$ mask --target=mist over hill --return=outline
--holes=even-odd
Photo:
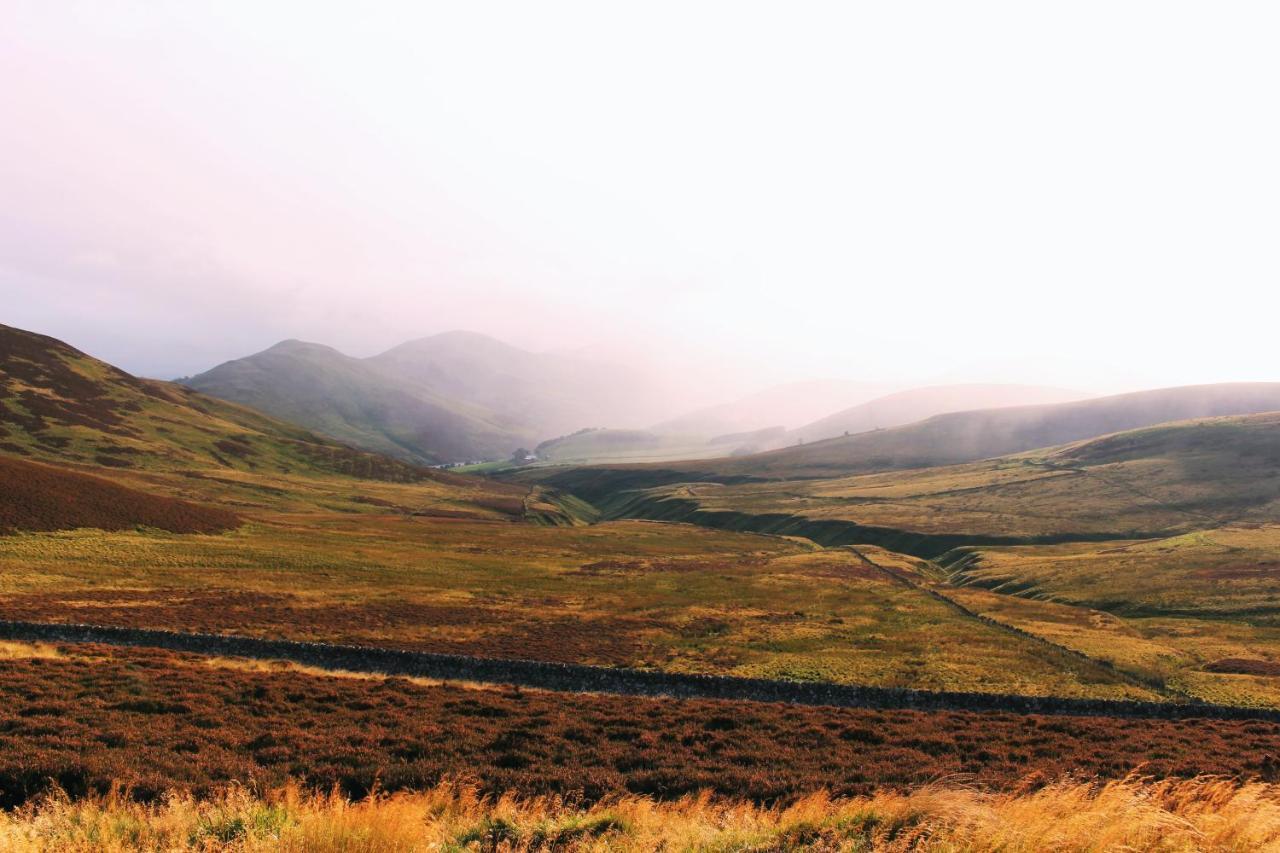
[[[1280,383],[1229,383],[1160,389],[1050,405],[1018,406],[946,413],[904,426],[855,434],[743,458],[718,462],[713,466],[716,473],[779,478],[837,476],[865,471],[904,469],[959,463],[1062,444],[1157,424],[1188,419],[1280,411]]]
[[[181,382],[204,393],[249,405],[364,448],[423,464],[504,458],[520,447],[532,448],[541,441],[591,425],[636,423],[661,407],[661,391],[642,375],[623,367],[556,354],[531,353],[480,334],[457,331],[407,342],[371,358],[353,358],[324,345],[287,340],[260,353],[225,363]]]
[[[787,438],[807,442],[905,425],[944,413],[993,408],[1070,402],[1092,396],[1081,392],[1044,386],[1013,384],[957,384],[931,386],[905,390],[879,397],[827,416],[790,431]]]

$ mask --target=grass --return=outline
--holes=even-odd
[[[1162,680],[1174,689],[1208,701],[1265,706],[1280,705],[1280,632],[1272,567],[1280,566],[1280,528],[1269,526],[1236,526],[1158,540],[1070,546],[963,549],[953,554],[950,595],[972,609],[1131,672]]]
[[[1107,851],[1259,851],[1280,849],[1280,787],[1266,783],[1236,784],[1212,778],[1160,783],[1131,778],[1102,784],[1065,782],[1016,793],[991,793],[956,785],[933,785],[906,793],[882,792],[869,797],[835,798],[818,792],[785,806],[769,807],[693,795],[669,803],[628,795],[585,808],[555,798],[485,797],[468,788],[449,784],[422,793],[375,796],[354,802],[337,795],[317,795],[291,784],[257,797],[241,788],[204,800],[182,795],[144,806],[117,794],[78,803],[54,796],[0,817],[0,846],[13,851],[275,850],[325,853],[329,851],[530,850],[771,850],[800,849],[890,851]]]
[[[948,557],[954,582],[1134,616],[1186,616],[1215,619],[1246,619],[1256,624],[1280,626],[1280,589],[1274,581],[1280,566],[1280,524],[1237,524],[1151,540],[1062,545],[1047,547],[963,548]]]
[[[974,621],[862,564],[853,554],[781,538],[716,531],[685,525],[630,521],[566,528],[460,519],[315,512],[262,514],[239,530],[219,536],[181,536],[147,532],[76,531],[0,538],[0,604],[8,618],[85,622],[321,640],[499,657],[521,657],[685,671],[944,689],[1108,697],[1153,698],[1110,674],[1048,654],[1036,645]]]

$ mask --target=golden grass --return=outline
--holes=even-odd
[[[279,659],[268,660],[234,657],[213,656],[201,658],[201,662],[208,667],[246,672],[265,672],[270,673],[287,672],[313,676],[370,681],[384,680],[389,677],[382,673],[323,668]],[[399,679],[421,686],[433,687],[445,685],[473,690],[500,691],[510,689],[506,685],[492,684],[463,680],[446,680],[412,676],[395,676]],[[0,644],[0,657],[4,657],[4,646]],[[538,688],[521,688],[533,691]]]
[[[9,660],[35,658],[51,659],[63,657],[61,651],[53,646],[43,643],[32,643],[13,641],[0,641],[0,660]]]
[[[293,785],[259,798],[239,788],[207,801],[177,795],[157,805],[139,805],[118,793],[103,799],[75,802],[56,796],[0,818],[0,848],[13,851],[74,850],[139,851],[219,850],[346,851],[511,850],[774,850],[797,849],[901,851],[1227,851],[1280,850],[1280,785],[1261,783],[1236,784],[1212,778],[1156,783],[1134,778],[1106,783],[1065,782],[1022,793],[992,794],[956,785],[930,786],[906,793],[883,792],[867,798],[833,799],[819,792],[780,808],[694,796],[667,803],[627,796],[587,808],[576,808],[556,799],[506,796],[494,801],[457,786],[351,802],[335,795],[313,795]]]

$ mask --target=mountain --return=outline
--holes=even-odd
[[[1091,395],[1064,389],[1040,386],[1009,384],[960,384],[917,388],[886,395],[835,413],[793,430],[786,436],[794,443],[797,439],[807,442],[905,425],[944,413],[1025,405],[1064,403],[1083,399]]]
[[[753,432],[778,426],[790,428],[807,423],[830,413],[868,401],[893,389],[888,383],[829,380],[816,380],[778,385],[730,402],[698,409],[652,427],[653,432],[686,436],[717,436]]]
[[[828,479],[868,473],[920,469],[971,462],[1103,436],[1112,433],[1189,419],[1280,411],[1280,383],[1237,383],[1161,389],[1052,405],[1012,407],[942,414],[911,425],[867,432],[749,456],[642,465],[600,466],[524,472],[520,478],[549,483],[593,502],[607,500],[624,491],[703,481],[731,484],[754,481]]]
[[[1280,383],[1238,383],[1161,389],[1050,405],[1021,406],[948,413],[904,426],[851,435],[737,459],[719,460],[709,466],[682,463],[691,470],[707,470],[721,475],[772,478],[805,478],[838,476],[860,472],[930,467],[970,461],[1077,441],[1111,433],[1186,419],[1280,411]]]
[[[180,385],[135,377],[51,337],[0,325],[0,452],[55,463],[73,463],[113,469],[192,472],[210,468],[252,472],[348,475],[409,482],[435,475],[386,457],[348,447],[236,404],[212,398]]]
[[[444,399],[457,400],[495,414],[501,423],[516,424],[541,441],[585,427],[602,426],[626,427],[644,423],[648,413],[654,411],[662,391],[635,371],[615,364],[563,354],[529,352],[474,332],[454,331],[407,342],[365,361],[383,375],[407,384],[427,389]]]
[[[372,358],[357,359],[320,344],[286,341],[254,355],[231,361],[181,382],[205,393],[254,407],[352,444],[419,464],[507,457],[516,449],[587,426],[640,421],[658,394],[653,386],[622,368],[579,360],[566,355],[530,353],[477,333],[451,332],[405,343]]]
[[[421,383],[391,376],[366,360],[352,358],[324,345],[291,340],[282,342],[258,354],[224,363],[183,383],[206,394],[247,405],[365,449],[424,464],[507,455],[517,445],[530,442],[534,435],[519,425],[502,421],[495,413],[439,395]]]

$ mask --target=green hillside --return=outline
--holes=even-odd
[[[425,465],[454,460],[505,457],[515,445],[532,443],[533,433],[517,424],[501,423],[496,413],[439,396],[420,384],[397,380],[383,374],[365,361],[349,357],[327,346],[288,340],[255,355],[229,362],[182,382],[202,392],[253,407],[359,447]]]
[[[477,333],[450,332],[405,343],[372,358],[352,358],[324,345],[286,340],[260,353],[228,362],[181,382],[203,393],[241,403],[362,448],[420,464],[505,459],[517,448],[531,448],[543,441],[589,426],[643,422],[658,403],[657,391],[641,378],[621,368],[562,355],[528,352]]]
[[[684,482],[740,483],[754,481],[828,479],[861,474],[931,468],[988,459],[1149,426],[1188,419],[1280,411],[1280,383],[1239,383],[1171,388],[1051,405],[1002,408],[944,414],[905,426],[862,433],[749,456],[629,466],[597,466],[553,472],[526,472],[524,476],[577,492],[589,500],[600,500],[623,491]]]
[[[111,468],[168,471],[213,468],[264,473],[341,474],[378,479],[412,481],[429,476],[424,470],[342,445],[244,407],[205,396],[181,385],[137,378],[54,339],[18,329],[0,326],[0,452],[55,462],[74,462]]]
[[[641,469],[578,469],[560,473],[551,481],[594,502],[609,513],[801,534],[832,542],[872,542],[930,557],[966,542],[1003,543],[1149,537],[1235,522],[1280,520],[1280,414],[1271,414],[1181,422],[976,463],[822,479],[725,483],[671,481],[666,484],[609,492],[620,474]]]

